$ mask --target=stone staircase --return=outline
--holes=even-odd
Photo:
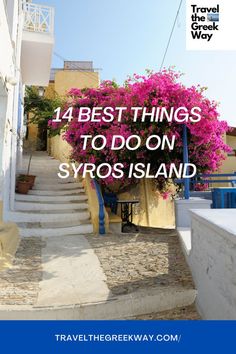
[[[41,236],[56,236],[73,235],[88,234],[93,232],[93,228],[90,219],[90,214],[86,195],[82,183],[75,182],[74,178],[70,177],[66,179],[61,179],[57,176],[58,168],[60,162],[50,157],[45,152],[35,153],[32,159],[30,173],[37,176],[35,182],[33,189],[26,195],[16,193],[15,198],[15,211],[11,212],[8,219],[14,222],[18,225],[20,232],[20,236],[24,237]],[[28,156],[25,156],[23,162],[24,167],[22,172],[27,171]]]

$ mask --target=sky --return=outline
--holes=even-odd
[[[116,79],[120,84],[130,75],[134,73],[143,74],[146,68],[159,71],[169,36],[179,4],[179,0],[80,0],[38,0],[39,3],[55,6],[55,44],[54,51],[67,60],[92,60],[95,68],[100,68],[100,79]],[[187,86],[199,84],[208,88],[206,95],[210,98],[220,103],[219,110],[221,114],[221,119],[227,120],[230,126],[236,126],[236,111],[235,107],[236,95],[235,89],[236,81],[236,51],[186,51],[185,44],[185,0],[183,2],[164,65],[165,67],[174,66],[179,71],[185,74],[181,79]],[[63,67],[63,61],[54,55],[52,67]]]

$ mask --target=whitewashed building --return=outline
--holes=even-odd
[[[0,204],[2,211],[0,216],[0,220],[7,222],[9,213],[14,209],[14,203],[16,164],[20,164],[22,142],[24,131],[24,114],[23,110],[24,92],[24,85],[48,86],[54,40],[54,8],[22,0],[0,0]]]

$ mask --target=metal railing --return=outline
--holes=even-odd
[[[231,185],[235,184],[236,180],[236,172],[232,173],[212,174],[201,174],[197,175],[192,179],[190,183],[193,184],[199,184],[197,183],[204,184],[225,183],[231,183]],[[216,178],[221,178],[223,177],[232,177],[232,179],[218,179]]]
[[[99,234],[101,235],[105,234],[105,219],[104,206],[104,202],[101,191],[99,183],[94,179],[93,182],[96,190],[99,206]]]
[[[26,31],[37,32],[42,33],[53,34],[54,28],[54,8],[52,7],[37,4],[31,3],[24,3],[23,5],[24,19],[24,30]]]
[[[197,184],[210,184],[231,183],[231,186],[234,187],[236,186],[236,172],[232,173],[212,174],[199,174],[192,178],[193,179],[188,179],[189,181],[187,188],[188,188],[187,193],[188,197],[190,194],[190,190]],[[186,187],[185,182],[186,178],[181,178],[183,179],[176,179],[173,181],[177,184],[183,184],[186,189]],[[230,179],[217,179],[224,177],[233,177]],[[185,199],[189,199],[187,198],[186,197],[186,193],[184,193],[185,197]]]

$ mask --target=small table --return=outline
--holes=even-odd
[[[117,200],[117,204],[120,204],[121,206],[121,210],[122,228],[122,232],[124,232],[124,229],[128,227],[130,228],[130,227],[135,229],[135,231],[137,231],[139,230],[137,226],[133,222],[133,205],[139,203],[139,200]]]

